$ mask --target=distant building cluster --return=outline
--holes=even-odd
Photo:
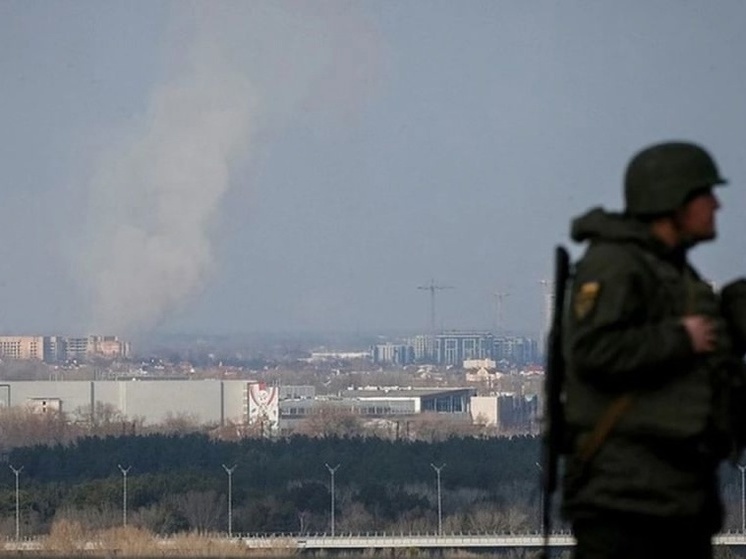
[[[126,358],[130,356],[131,348],[129,343],[121,340],[115,336],[106,336],[93,335],[85,337],[51,336],[0,336],[0,359],[29,360],[42,361],[46,363],[61,363],[75,360],[84,361],[94,358],[104,358],[109,359]]]
[[[464,361],[490,359],[498,363],[505,362],[518,366],[539,362],[541,358],[538,342],[532,338],[513,336],[496,336],[487,332],[449,332],[431,336],[417,336],[404,343],[388,343],[375,345],[371,351],[373,361],[380,364],[405,365],[416,363],[430,363],[445,366],[461,366]]]
[[[260,425],[264,434],[283,432],[311,415],[320,408],[335,408],[367,419],[406,417],[428,412],[471,420],[471,400],[476,394],[475,388],[428,388],[370,387],[346,391],[337,396],[318,397],[313,386],[272,386],[256,381],[207,379],[197,380],[9,381],[0,383],[0,409],[12,406],[24,406],[37,413],[66,412],[95,421],[96,410],[103,404],[130,418],[140,418],[147,423],[157,423],[181,414],[188,414],[200,423],[222,425],[230,422],[237,425]]]
[[[12,406],[21,406],[40,414],[66,412],[82,421],[96,422],[99,410],[107,408],[120,412],[122,418],[141,419],[146,425],[167,421],[170,417],[187,416],[201,424],[248,426],[259,427],[265,436],[291,432],[321,409],[336,410],[374,422],[393,422],[410,419],[424,413],[434,414],[456,421],[473,423],[494,428],[498,434],[538,433],[540,402],[538,396],[511,392],[500,392],[487,396],[478,396],[475,387],[447,387],[419,388],[392,386],[349,389],[335,395],[318,396],[313,386],[271,386],[262,382],[241,380],[143,380],[124,380],[70,381],[0,381],[0,409]]]

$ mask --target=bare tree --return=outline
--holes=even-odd
[[[381,527],[376,526],[376,520],[365,508],[363,504],[358,502],[347,503],[340,511],[339,519],[336,523],[337,531],[344,532],[359,533],[368,531],[372,528],[377,529]]]
[[[85,543],[87,535],[87,531],[78,521],[63,519],[58,520],[56,518],[51,527],[50,532],[45,541],[45,549],[64,555],[69,556],[78,555],[81,551]]]
[[[90,405],[77,407],[72,414],[73,422],[89,434],[102,436],[133,435],[141,433],[143,429],[144,418],[140,417],[130,418],[123,413],[114,404],[96,401],[92,411]]]
[[[359,416],[355,414],[349,409],[334,405],[322,405],[313,409],[311,414],[301,422],[297,430],[298,434],[303,434],[314,437],[345,436],[354,436],[363,434],[362,422]]]
[[[408,428],[410,438],[421,440],[428,442],[437,442],[442,441],[454,436],[479,436],[480,432],[480,428],[472,424],[470,418],[456,419],[446,414],[442,414],[431,412],[426,412],[410,418]]]
[[[410,510],[403,513],[399,518],[397,522],[397,529],[405,533],[433,533],[433,526],[437,526],[437,519],[435,515],[432,511]]]
[[[225,497],[212,490],[210,491],[190,491],[175,497],[175,501],[177,508],[186,519],[193,530],[202,533],[217,530],[223,516],[223,512],[226,508]]]
[[[224,425],[214,426],[209,432],[210,437],[218,440],[234,442],[247,437],[250,431],[244,423],[227,420]]]
[[[43,412],[24,406],[15,406],[6,408],[0,408],[0,453],[4,452],[15,447],[39,444],[64,444],[75,438],[76,434],[74,429],[70,426],[64,413],[56,410],[48,410]]]
[[[121,524],[122,514],[119,509],[107,504],[103,504],[99,506],[75,507],[67,506],[56,511],[54,518],[54,523],[66,529],[73,525],[77,525],[85,532],[110,528]]]
[[[199,422],[199,418],[196,414],[188,413],[180,413],[174,414],[169,411],[161,422],[148,428],[149,431],[167,434],[172,434],[181,435],[203,431],[203,428]]]
[[[131,516],[131,525],[161,536],[173,533],[179,530],[182,526],[181,517],[177,517],[174,510],[165,504],[154,504],[148,507],[143,507],[136,510]]]

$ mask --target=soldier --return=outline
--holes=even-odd
[[[720,205],[712,187],[726,184],[712,158],[702,147],[686,142],[667,142],[643,149],[631,160],[625,173],[625,213],[611,213],[597,207],[572,222],[572,239],[590,244],[576,266],[564,328],[566,370],[565,409],[568,443],[563,492],[563,513],[571,521],[577,541],[575,558],[712,558],[711,536],[720,528],[722,517],[716,471],[720,462],[740,443],[734,429],[734,399],[742,398],[744,377],[742,357],[746,339],[746,281],[726,287],[723,302],[687,261],[688,249],[716,237],[715,214]]]

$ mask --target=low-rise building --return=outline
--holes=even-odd
[[[487,426],[496,428],[497,432],[503,434],[535,434],[538,430],[540,413],[538,395],[521,395],[517,393],[507,392],[486,396],[475,396],[471,398],[470,408],[473,421]]]

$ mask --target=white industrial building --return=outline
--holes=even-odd
[[[205,380],[108,380],[86,381],[12,381],[0,382],[0,406],[29,406],[40,412],[55,410],[67,413],[78,413],[85,417],[99,403],[111,406],[129,418],[141,418],[147,423],[159,423],[171,416],[187,414],[200,423],[224,424],[230,422],[246,424],[256,421],[265,421],[276,428],[279,420],[279,388],[265,385],[254,381],[209,379]]]

